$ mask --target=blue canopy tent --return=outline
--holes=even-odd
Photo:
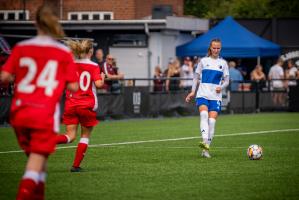
[[[222,21],[217,25],[201,36],[191,41],[176,48],[176,54],[178,57],[193,56],[206,56],[210,41],[214,38],[218,38],[222,40],[222,45],[221,56],[231,58],[252,58],[257,57],[259,62],[259,57],[265,57],[280,56],[280,46],[274,43],[262,38],[255,34],[251,32],[241,25],[235,21],[232,17],[228,16]]]

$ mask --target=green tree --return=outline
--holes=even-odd
[[[185,0],[185,15],[191,15],[202,18],[223,18],[229,15],[238,18],[261,18],[284,17],[299,17],[299,1],[295,0],[241,0]]]

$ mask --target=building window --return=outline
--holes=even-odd
[[[8,13],[7,20],[15,20],[15,13]]]
[[[71,14],[71,18],[69,19],[74,20],[78,20],[78,15],[76,14]]]
[[[92,11],[90,12],[69,12],[68,15],[68,20],[93,20],[97,21],[102,20],[113,20],[113,13],[111,12],[98,12]]]
[[[147,36],[144,34],[117,34],[113,36],[113,42],[112,46],[115,47],[146,47],[147,45]]]
[[[25,10],[0,10],[0,20],[29,20],[29,11],[27,10],[23,11]]]
[[[82,14],[82,20],[89,20],[89,15],[87,14]]]
[[[100,15],[98,14],[93,14],[92,17],[93,15],[93,20],[100,20]]]
[[[109,14],[104,14],[104,20],[111,20],[111,15]]]
[[[24,13],[19,13],[18,20],[25,20]]]

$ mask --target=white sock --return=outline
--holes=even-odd
[[[216,119],[212,118],[209,118],[209,131],[208,140],[208,144],[210,145],[214,136],[215,128]]]
[[[79,142],[79,143],[83,143],[88,145],[89,143],[89,138],[81,138]]]
[[[29,170],[25,171],[25,172],[23,176],[23,179],[30,179],[32,180],[37,184],[39,180],[39,173],[35,171],[32,171]]]
[[[208,112],[206,111],[201,111],[200,114],[200,129],[203,141],[206,143],[208,143],[209,126],[208,121]]]

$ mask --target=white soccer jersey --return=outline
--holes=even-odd
[[[205,57],[200,60],[200,61],[197,66],[196,71],[200,76],[200,78],[199,89],[198,87],[196,98],[198,98],[202,97],[209,100],[222,100],[222,93],[216,93],[216,87],[217,87],[221,86],[221,82],[223,79],[223,77],[229,76],[229,71],[227,63],[224,59],[220,58],[215,59],[210,57]]]

